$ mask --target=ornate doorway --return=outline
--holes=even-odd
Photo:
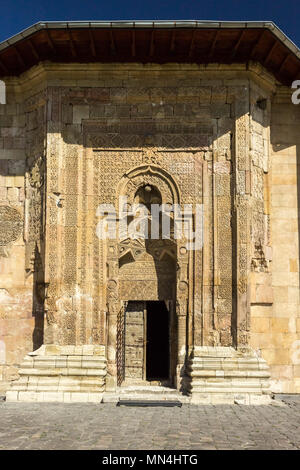
[[[123,353],[117,355],[122,359],[118,364],[118,368],[119,386],[125,380],[126,383],[135,383],[143,381],[156,381],[172,383],[171,364],[171,356],[174,359],[175,352],[171,346],[170,338],[175,334],[172,327],[171,316],[165,301],[128,301],[124,313],[124,318],[118,326],[119,329],[118,336],[123,338],[123,344],[118,343],[119,354],[123,346]]]
[[[124,383],[151,380],[167,381],[179,387],[179,380],[183,373],[188,341],[186,323],[190,285],[188,281],[190,255],[185,247],[185,241],[174,237],[175,213],[172,208],[180,203],[178,188],[173,179],[158,167],[147,165],[129,171],[121,180],[117,192],[117,238],[109,240],[107,244],[107,301],[108,321],[107,330],[108,372],[111,378],[117,377],[117,385]],[[164,355],[160,367],[156,367],[160,354]],[[169,226],[169,234],[166,238],[164,228]],[[158,210],[159,216],[152,210],[154,206]],[[161,329],[162,337],[155,335]]]

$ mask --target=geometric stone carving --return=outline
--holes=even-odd
[[[23,223],[22,217],[19,212],[15,209],[9,206],[0,206],[0,246],[4,246],[18,239],[22,231]]]

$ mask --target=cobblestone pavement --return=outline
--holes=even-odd
[[[149,407],[145,408],[127,407],[117,407],[113,404],[82,404],[12,403],[0,402],[0,449],[112,449],[116,450],[137,449],[291,449],[300,449],[300,398],[296,399],[286,399],[282,406],[249,406],[229,405],[207,406],[185,405],[180,408]]]

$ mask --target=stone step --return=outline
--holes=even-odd
[[[162,401],[169,400],[179,401],[178,400],[180,397],[178,395],[162,393],[163,394],[157,393],[158,394],[140,393],[131,393],[125,394],[119,394],[119,398],[122,400],[157,400],[155,401],[164,400]]]
[[[182,395],[177,389],[161,386],[156,386],[150,385],[144,384],[146,385],[133,385],[121,387],[115,392],[105,392],[103,398],[103,402],[111,402],[116,403],[120,400],[131,401],[129,400],[138,401],[168,401],[185,403],[189,401],[189,397]]]
[[[189,367],[206,368],[212,369],[217,368],[224,369],[222,368],[245,369],[254,369],[252,368],[261,369],[268,369],[268,365],[264,362],[260,362],[256,360],[250,362],[237,360],[239,361],[223,361],[207,358],[206,357],[204,361],[202,358],[195,358],[190,361]]]
[[[83,368],[77,367],[79,368],[31,368],[25,369],[23,368],[19,370],[19,375],[22,376],[106,376],[106,368]]]
[[[144,399],[138,398],[140,399],[125,399],[121,398],[117,403],[117,406],[122,406],[143,407],[172,407],[177,406],[175,407],[180,407],[182,406],[182,402],[178,400],[172,399],[174,400],[160,400],[156,399],[154,400]]]
[[[217,386],[205,387],[206,386],[197,387],[196,385],[192,388],[191,392],[193,393],[197,392],[206,393],[220,393],[218,392],[227,393],[261,393],[267,391],[261,387],[252,387],[248,385],[248,386],[228,387],[221,387]]]
[[[246,363],[252,363],[263,362],[265,361],[261,358],[255,356],[247,357],[241,357],[237,356],[233,357],[218,357],[213,355],[211,356],[206,356],[200,355],[202,356],[195,356],[195,355],[190,359],[195,360],[200,362],[201,361],[207,361],[226,362],[230,363],[231,362],[235,363],[239,362]]]
[[[40,377],[24,376],[12,383],[10,390],[13,391],[26,391],[47,392],[45,391],[54,392],[58,391],[71,392],[103,392],[105,388],[105,378],[101,376],[98,380],[91,376],[92,381],[87,379],[90,377],[78,377],[73,380],[69,380],[70,377],[54,376],[56,377]],[[63,380],[65,378],[68,380]]]
[[[106,358],[104,356],[96,355],[97,356],[89,355],[66,355],[62,356],[58,355],[37,356],[26,355],[23,360],[26,361],[38,361],[59,360],[78,360],[83,361],[81,360],[92,361],[102,361],[106,362]]]
[[[178,394],[178,390],[174,388],[165,387],[161,386],[143,385],[132,385],[130,386],[120,387],[118,391],[118,393],[122,394],[135,393],[141,393],[156,394],[158,393],[163,394],[165,393],[170,394],[174,394],[174,395]]]
[[[260,386],[263,384],[265,384],[269,382],[266,380],[261,380],[261,378],[252,378],[254,377],[248,378],[225,378],[227,379],[221,378],[210,378],[212,377],[205,378],[201,377],[197,378],[198,377],[194,378],[192,382],[192,386],[196,385],[199,386],[213,384],[220,386],[232,386],[239,385],[248,384],[251,386]]]
[[[227,378],[233,377],[240,378],[244,377],[255,378],[269,378],[270,376],[269,371],[257,370],[253,371],[245,370],[217,370],[197,369],[199,370],[193,368],[190,372],[190,377],[206,377]]]
[[[198,387],[196,386],[191,389],[192,394],[199,393],[207,394],[224,393],[231,394],[233,395],[241,393],[242,394],[268,394],[269,396],[268,390],[260,387],[233,387],[235,388],[229,387]]]
[[[101,392],[96,392],[87,393],[89,392],[55,391],[13,391],[11,390],[6,393],[6,401],[11,402],[21,401],[22,402],[59,402],[74,403],[78,402],[93,403],[102,403],[103,393]]]
[[[87,368],[91,367],[95,368],[97,367],[102,368],[106,368],[106,361],[98,359],[88,359],[82,360],[76,359],[61,359],[49,360],[49,358],[39,358],[32,360],[24,360],[21,364],[21,368],[28,368],[35,367],[33,368],[66,367],[78,367]]]
[[[104,384],[101,386],[58,386],[52,385],[54,386],[48,385],[43,386],[41,385],[30,385],[25,386],[11,387],[10,391],[25,391],[32,392],[30,391],[37,392],[80,392],[85,393],[83,392],[94,393],[103,393],[105,388]]]
[[[176,395],[170,394],[169,395],[165,394],[157,394],[155,395],[138,393],[136,394],[123,394],[108,392],[104,392],[103,397],[103,403],[118,403],[119,400],[132,401],[169,401],[185,403],[189,403],[190,399],[189,397],[180,394]]]

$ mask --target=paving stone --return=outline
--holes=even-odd
[[[9,449],[105,449],[131,450],[136,449],[182,449],[205,449],[209,450],[242,449],[252,450],[265,449],[300,449],[300,401],[295,400],[283,407],[263,406],[244,406],[232,405],[200,406],[185,404],[180,408],[120,408],[111,403],[104,404],[84,403],[69,404],[57,403],[16,403],[0,402],[0,450]]]

